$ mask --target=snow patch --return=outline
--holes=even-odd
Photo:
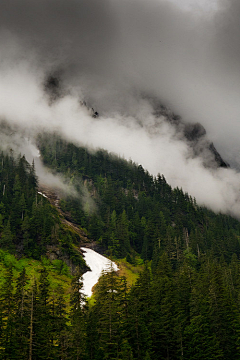
[[[38,191],[38,195],[39,194],[44,197],[47,198],[49,198],[43,193]]]
[[[110,260],[91,249],[82,247],[81,249],[84,251],[83,256],[87,265],[90,267],[91,271],[88,271],[82,275],[83,285],[82,292],[89,298],[92,294],[92,287],[97,283],[99,278],[101,275],[102,271],[111,271],[111,267],[115,272],[119,270],[116,264]]]

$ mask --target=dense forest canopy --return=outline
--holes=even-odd
[[[56,172],[65,174],[69,180],[76,188],[79,193],[83,195],[87,192],[89,196],[79,200],[71,197],[66,201],[62,201],[61,206],[71,212],[76,223],[88,229],[90,236],[101,243],[113,256],[134,256],[134,251],[140,254],[144,260],[151,260],[166,251],[173,261],[179,260],[184,250],[189,247],[195,255],[210,253],[219,258],[223,255],[226,261],[230,260],[233,253],[239,254],[240,249],[239,244],[240,227],[239,221],[229,216],[215,213],[197,205],[195,199],[178,188],[172,189],[162,174],[155,178],[139,165],[134,164],[102,150],[92,153],[67,142],[56,136],[55,138],[41,135],[38,140],[41,153],[44,163]],[[91,209],[93,201],[95,206]]]
[[[239,359],[240,325],[240,262],[240,222],[228,215],[218,214],[197,205],[196,201],[180,189],[171,189],[163,175],[153,177],[139,165],[127,161],[101,150],[92,152],[67,142],[56,135],[40,134],[37,140],[43,162],[53,172],[64,175],[65,181],[76,189],[78,196],[67,195],[59,201],[62,213],[67,214],[73,223],[78,227],[107,254],[116,260],[124,258],[134,266],[142,258],[144,267],[135,284],[129,287],[125,277],[111,270],[103,274],[94,291],[94,301],[88,301],[80,291],[82,286],[80,278],[86,268],[79,247],[82,239],[62,222],[60,213],[39,191],[34,164],[30,165],[24,156],[1,152],[0,163],[0,269],[1,274],[0,293],[0,359],[7,359],[119,359],[147,360],[152,359]]]
[[[76,236],[61,224],[57,211],[51,206],[49,202],[38,190],[38,180],[35,171],[34,163],[31,165],[26,161],[25,156],[20,155],[16,157],[14,153],[6,154],[2,152],[0,156],[0,184],[1,188],[0,195],[0,226],[1,232],[0,245],[2,249],[7,250],[19,257],[26,256],[39,260],[46,252],[51,250],[52,247],[57,246],[62,257],[69,258],[77,265],[83,265],[82,259],[74,249],[74,244],[78,240]]]

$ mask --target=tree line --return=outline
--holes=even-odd
[[[154,272],[148,262],[135,284],[128,288],[125,278],[112,271],[103,274],[95,290],[95,303],[88,303],[81,292],[82,284],[79,272],[72,277],[72,283],[70,293],[70,301],[66,301],[61,287],[56,288],[53,293],[50,288],[47,269],[41,268],[39,280],[29,279],[24,268],[19,274],[14,284],[12,267],[7,268],[0,291],[0,359],[40,359],[107,360],[192,359],[239,359],[240,353],[239,343],[240,319],[239,303],[240,295],[239,278],[240,262],[234,254],[229,265],[223,259],[217,260],[208,256],[195,257],[190,249],[184,253],[182,260],[175,269],[166,253],[162,253]]]

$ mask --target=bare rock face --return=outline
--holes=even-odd
[[[51,104],[60,98],[64,96],[64,93],[62,81],[60,72],[55,72],[53,73],[48,75],[45,80],[44,84],[43,84],[45,92],[47,95],[49,99],[50,104]]]
[[[206,156],[208,151],[210,154],[211,162],[211,166],[214,167],[229,167],[229,165],[223,160],[221,156],[216,149],[213,143],[208,140],[207,139],[206,135],[207,135],[205,128],[199,123],[194,123],[196,124],[186,124],[184,128],[184,133],[185,137],[188,141],[194,152],[196,156],[202,156],[204,152]],[[207,162],[205,160],[205,165],[208,166]]]
[[[190,156],[194,158],[197,157],[201,157],[203,161],[204,166],[211,168],[222,167],[229,167],[228,163],[224,161],[212,142],[208,140],[207,135],[206,129],[199,123],[188,123],[183,120],[180,116],[175,114],[168,108],[164,106],[160,103],[158,99],[154,98],[148,98],[152,105],[154,110],[153,115],[157,118],[163,118],[175,128],[176,132],[188,145],[191,153]]]
[[[209,149],[214,155],[216,163],[221,167],[227,168],[231,166],[226,162],[223,160],[221,156],[216,149],[213,143],[210,143],[209,148]]]
[[[204,127],[199,123],[194,123],[196,124],[186,124],[184,130],[185,137],[190,141],[196,141],[202,137],[206,135],[206,131]]]

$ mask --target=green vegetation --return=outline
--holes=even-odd
[[[135,265],[132,264],[126,261],[126,259],[117,259],[116,262],[119,269],[119,274],[120,276],[124,276],[126,278],[127,284],[129,288],[134,284],[135,284],[137,280],[139,275],[143,269],[144,265],[143,264]]]
[[[196,201],[179,189],[172,189],[162,175],[155,178],[141,167],[111,155],[104,151],[93,153],[68,143],[56,136],[41,135],[38,140],[44,163],[55,171],[63,173],[79,194],[78,199],[70,197],[61,201],[62,210],[97,243],[102,249],[119,263],[121,270],[119,274],[112,271],[104,273],[95,287],[94,296],[88,303],[80,291],[82,286],[80,279],[84,266],[83,260],[77,250],[79,240],[76,233],[62,223],[56,210],[41,196],[37,195],[37,179],[34,173],[34,166],[29,166],[24,158],[13,159],[12,155],[2,155],[0,206],[1,221],[0,238],[1,249],[0,254],[0,359],[105,360],[149,360],[240,359],[240,353],[240,225],[239,221],[223,214],[216,214],[197,205]],[[63,260],[70,260],[76,264],[74,277]],[[55,247],[61,256],[53,257]],[[21,168],[26,180],[21,180]]]
[[[34,163],[29,165],[24,156],[14,157],[14,153],[6,154],[2,152],[0,156],[0,243],[1,249],[8,250],[11,254],[16,254],[18,258],[25,257],[40,260],[42,256],[52,251],[53,248],[58,249],[58,260],[67,259],[75,266],[80,266],[83,270],[86,269],[85,263],[76,248],[79,241],[78,235],[61,223],[58,212],[42,195],[38,193],[38,181],[35,174]]]
[[[139,254],[145,260],[152,260],[154,268],[161,253],[167,252],[174,266],[183,258],[184,250],[190,246],[194,255],[203,254],[212,255],[220,260],[221,255],[229,263],[233,253],[240,255],[240,222],[229,216],[215,213],[197,205],[195,200],[178,188],[172,189],[167,183],[163,175],[159,175],[155,178],[141,167],[100,150],[95,153],[90,153],[84,148],[80,148],[66,142],[58,137],[43,135],[38,140],[41,153],[45,164],[57,172],[64,173],[66,177],[79,193],[79,199],[69,197],[68,199],[61,202],[62,209],[70,213],[76,224],[87,229],[89,236],[100,243],[108,254],[117,258],[127,257],[134,264],[134,254]]]
[[[15,256],[4,250],[0,250],[0,286],[2,286],[4,282],[4,279],[9,268],[11,268],[13,273],[13,284],[16,284],[16,280],[19,275],[24,269],[29,280],[28,288],[32,286],[34,281],[38,281],[40,277],[41,272],[44,268],[48,272],[48,276],[51,290],[53,293],[60,284],[63,289],[65,293],[69,293],[69,288],[71,281],[72,275],[70,274],[69,267],[61,260],[55,260],[51,261],[45,257],[42,257],[40,261],[28,258],[22,258],[18,260]]]

